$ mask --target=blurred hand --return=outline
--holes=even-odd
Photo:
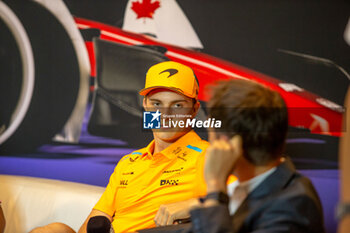
[[[238,159],[243,154],[242,147],[242,138],[237,135],[230,139],[225,137],[221,137],[218,139],[211,141],[211,144],[208,148],[206,154],[206,158],[204,170],[204,174],[205,180],[207,184],[207,193],[221,191],[226,192],[226,182],[230,174],[232,174],[233,170]]]
[[[175,220],[184,219],[190,218],[190,210],[195,206],[199,205],[199,201],[197,198],[193,198],[188,200],[174,203],[161,205],[154,219],[154,221],[157,226],[173,225]]]

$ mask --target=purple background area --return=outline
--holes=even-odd
[[[300,173],[310,178],[318,193],[323,207],[324,217],[325,224],[327,233],[335,233],[337,228],[337,222],[335,218],[335,208],[338,202],[339,198],[339,171],[334,169],[330,170],[326,169],[319,170],[300,170]]]
[[[53,151],[67,150],[69,148],[72,154],[70,158],[67,154],[50,154],[49,156],[42,154],[25,155],[27,157],[0,156],[0,174],[18,175],[38,177],[70,181],[101,186],[106,186],[108,182],[108,179],[121,157],[126,154],[130,153],[133,149],[106,148],[100,149],[82,148],[79,146],[57,146]],[[84,156],[81,155],[73,156],[79,152],[86,152]]]

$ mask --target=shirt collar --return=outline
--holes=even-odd
[[[256,187],[260,184],[271,174],[277,169],[277,167],[273,167],[265,172],[249,180],[245,181],[241,183],[237,180],[236,182],[231,182],[233,183],[228,184],[227,188],[229,196],[232,196],[233,193],[236,188],[244,189],[247,194],[251,193]]]
[[[248,194],[250,193],[260,184],[271,174],[276,170],[276,167],[273,167],[265,172],[249,180],[245,181],[241,183],[238,180],[237,186],[244,188],[247,192]]]
[[[151,156],[153,155],[154,147],[155,147],[155,143],[154,139],[147,145],[144,156],[148,155]]]

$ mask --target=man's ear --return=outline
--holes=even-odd
[[[143,99],[143,107],[146,112],[147,110],[147,108],[146,105],[147,107],[146,100],[147,102],[146,97],[147,99],[146,95]]]
[[[193,106],[193,112],[192,117],[194,118],[197,114],[199,110],[201,105],[199,101],[197,99]]]

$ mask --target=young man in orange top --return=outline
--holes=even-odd
[[[190,128],[182,128],[178,127],[166,128],[162,127],[158,129],[153,129],[154,140],[146,147],[135,151],[123,157],[119,162],[110,178],[109,184],[101,197],[80,229],[78,233],[86,233],[88,220],[95,216],[104,216],[111,221],[114,232],[130,232],[162,225],[172,224],[176,221],[189,217],[188,209],[198,202],[196,198],[206,194],[206,187],[203,175],[204,156],[209,143],[203,140]],[[163,114],[161,118],[167,115],[172,119],[176,115],[188,116],[188,118],[194,118],[200,106],[197,98],[199,89],[198,82],[191,68],[173,61],[166,61],[153,66],[147,71],[145,87],[139,94],[144,96],[143,105],[146,111],[157,112],[152,116],[155,118],[159,117],[158,110]],[[42,228],[38,228],[32,232],[75,232],[66,225],[55,223]]]

